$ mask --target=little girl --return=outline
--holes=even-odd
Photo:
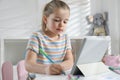
[[[71,45],[70,40],[66,34],[64,34],[65,29],[68,21],[69,19],[70,13],[70,9],[68,5],[64,2],[60,0],[54,0],[50,2],[45,6],[43,13],[42,20],[42,30],[40,30],[36,32],[34,32],[29,40],[27,47],[27,53],[25,61],[25,66],[27,71],[33,73],[47,74],[56,75],[63,73],[61,72],[63,71],[71,69],[73,65],[73,57],[71,49]],[[40,48],[45,52],[47,53],[48,57],[49,57],[53,60],[54,64],[49,61],[41,52],[40,54],[39,48]]]

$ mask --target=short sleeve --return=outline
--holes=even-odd
[[[67,43],[66,47],[68,47],[65,49],[70,50],[72,49],[71,44],[70,38],[66,35],[66,39]]]
[[[38,36],[34,33],[33,33],[30,38],[28,42],[26,50],[27,48],[27,50],[30,49],[34,51],[34,52],[38,54],[39,52],[39,43],[37,37]]]

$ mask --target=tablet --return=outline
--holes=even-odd
[[[88,37],[84,38],[82,44],[79,46],[81,46],[79,50],[78,50],[76,54],[77,54],[75,61],[75,63],[72,69],[71,74],[75,74],[74,73],[76,69],[75,69],[77,65],[81,65],[91,63],[101,62],[101,61],[107,50],[109,45],[110,39],[109,37],[103,37],[99,36],[95,37],[96,36],[92,37],[94,36],[90,37]]]

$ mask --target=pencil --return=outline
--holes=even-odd
[[[120,70],[120,67],[109,67],[110,70]]]
[[[41,48],[39,48],[40,52],[41,53],[52,63],[54,63],[51,59],[47,54],[48,53],[44,52]],[[66,75],[64,71],[61,72],[65,75]]]

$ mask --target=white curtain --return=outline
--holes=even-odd
[[[9,36],[27,36],[31,30],[33,30],[37,27],[36,23],[37,24],[36,22],[37,18],[37,0],[0,0],[0,38],[6,36],[4,37]]]
[[[48,2],[52,0],[49,0],[18,0],[0,0],[0,38],[6,36],[29,36],[31,32],[35,31],[36,30],[40,27],[41,21],[42,12],[44,5]],[[66,32],[67,34],[68,32],[69,36],[82,36],[87,35],[87,34],[89,30],[89,26],[87,24],[85,17],[90,14],[90,1],[88,0],[63,0],[70,6],[71,10],[71,15],[70,20],[68,24],[68,28]]]
[[[67,32],[69,36],[73,37],[80,36],[84,36],[89,34],[90,25],[87,24],[86,16],[90,15],[90,9],[91,11],[90,6],[90,0],[63,0],[68,3],[67,4],[70,6],[71,10],[70,21],[68,23],[66,34]]]

